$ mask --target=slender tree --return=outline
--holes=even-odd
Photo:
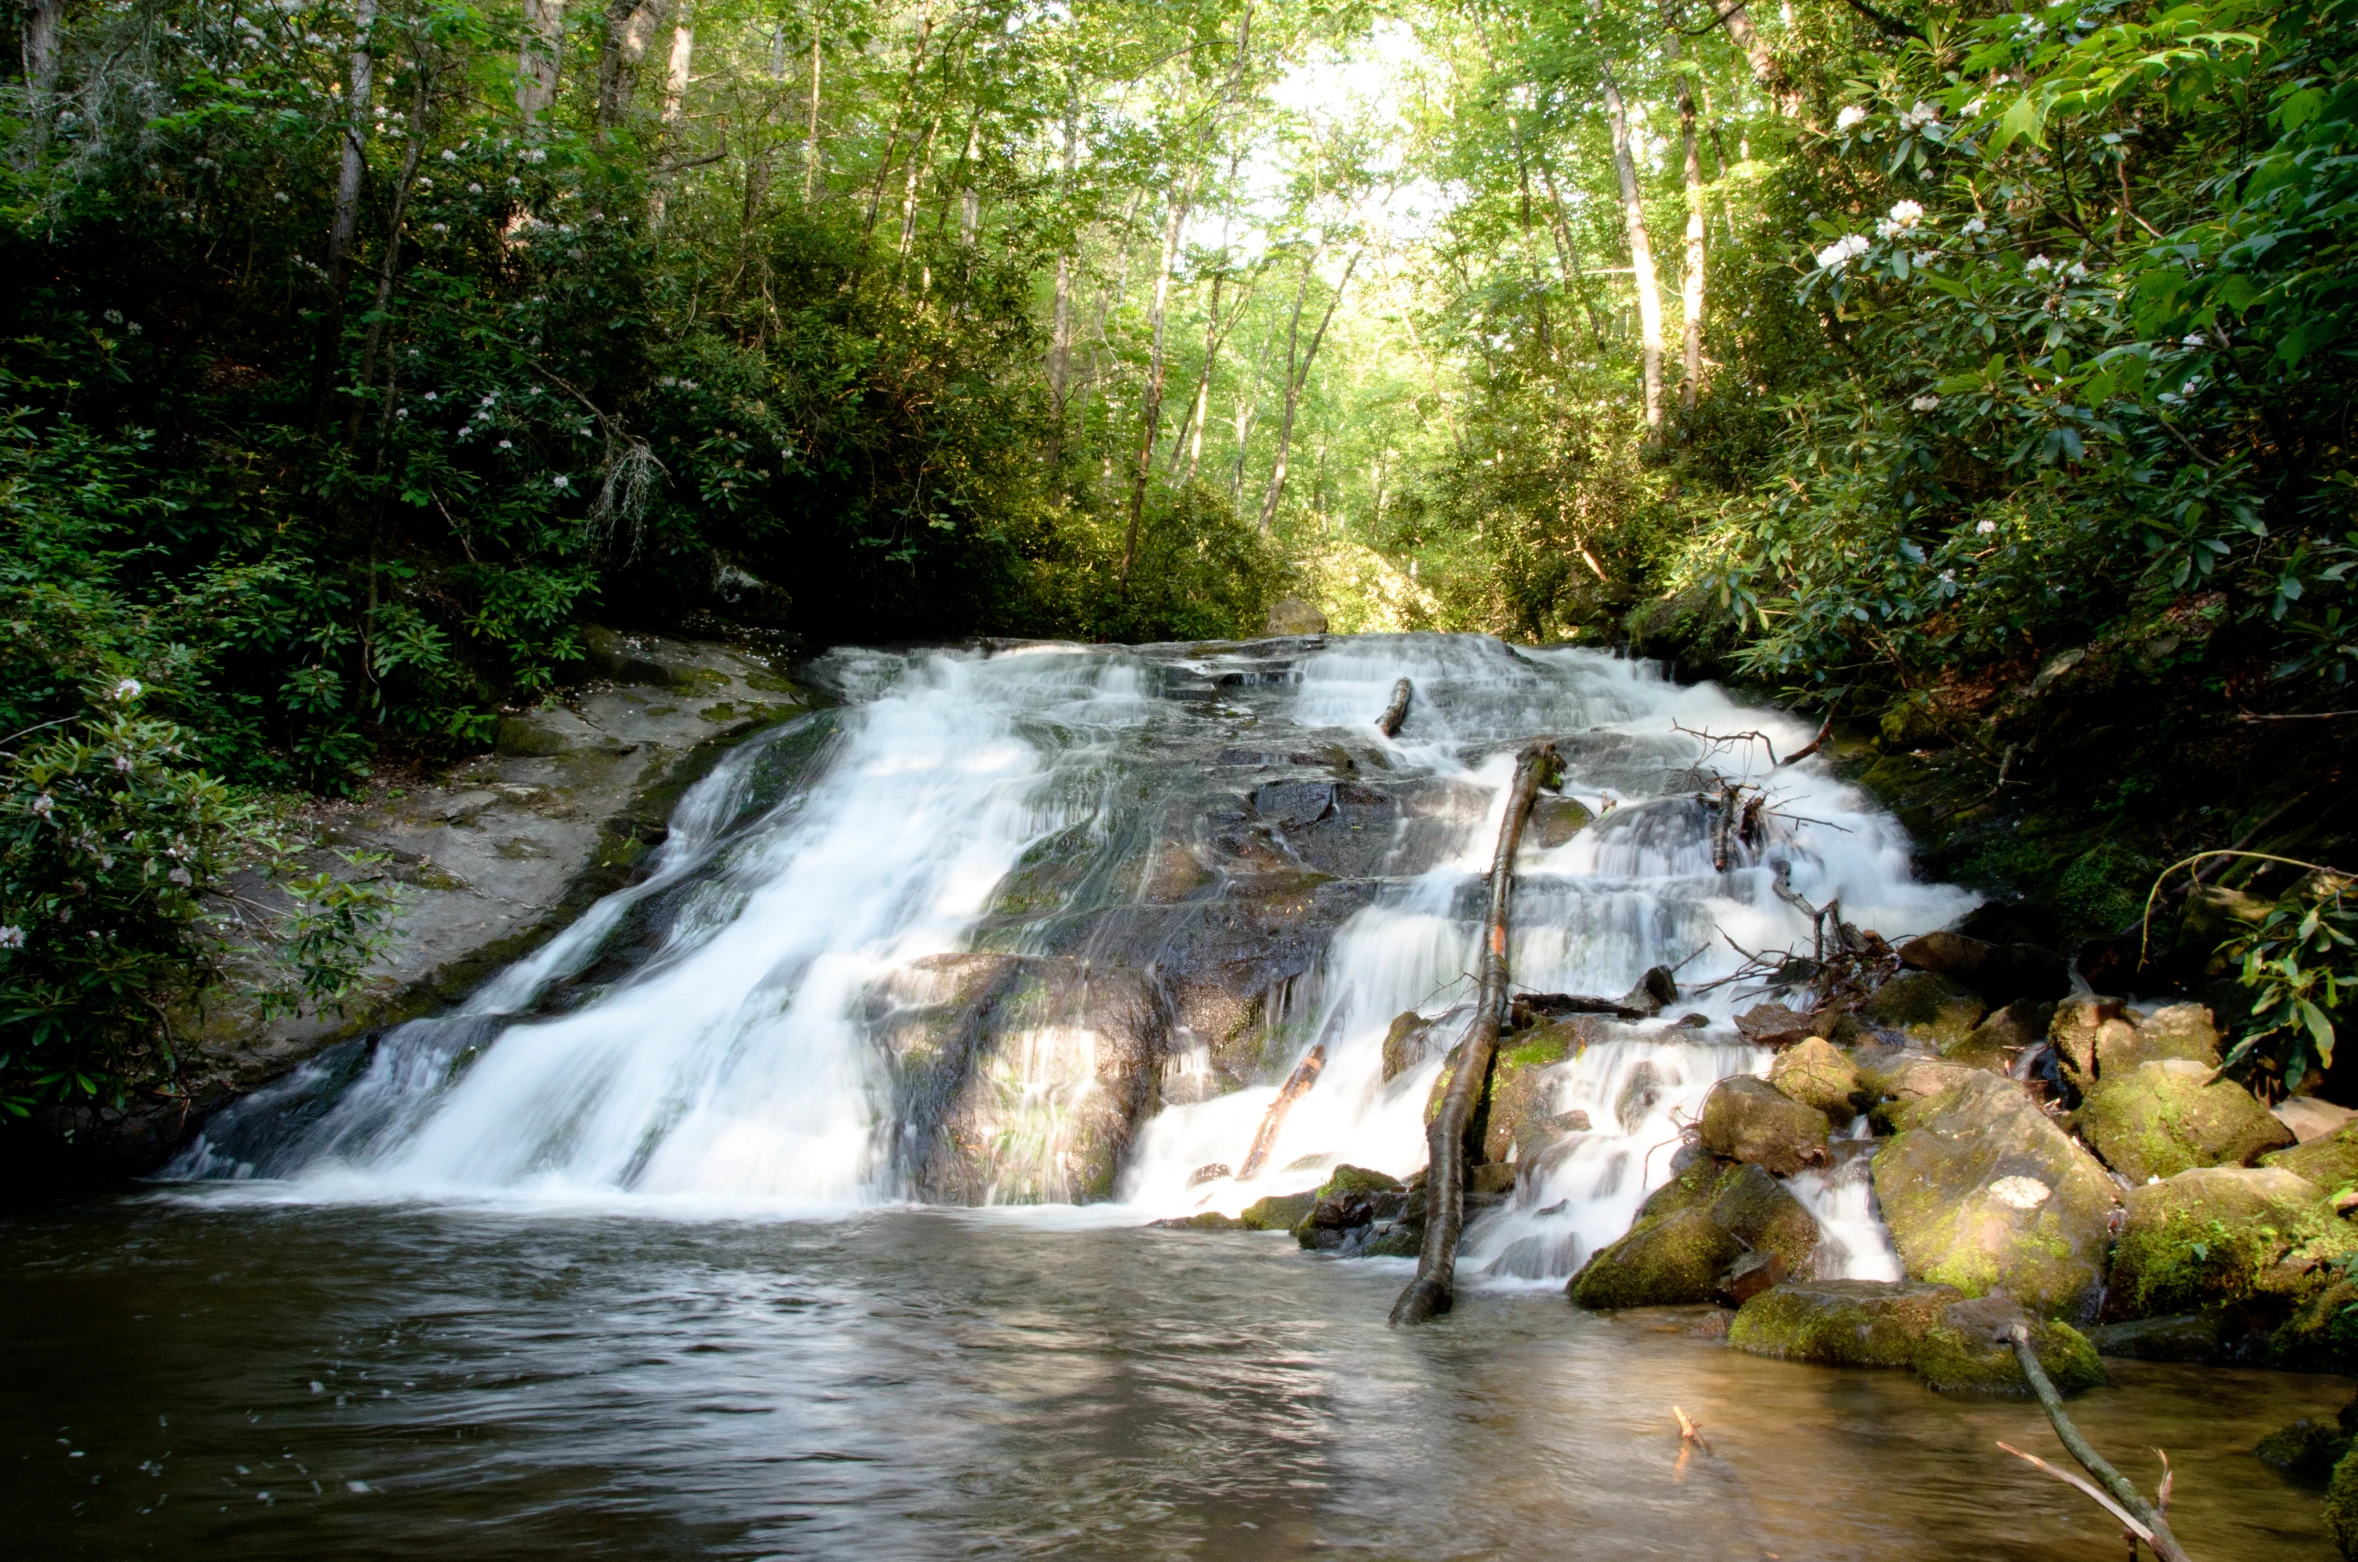
[[[1610,121],[1613,159],[1620,190],[1641,326],[1644,420],[1650,430],[1659,428],[1662,417],[1663,310],[1653,254],[1631,144],[1628,116],[1619,84],[1608,66],[1601,73],[1602,89]]]

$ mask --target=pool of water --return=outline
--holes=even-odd
[[[2089,1503],[1998,1451],[1997,1440],[2062,1457],[2031,1403],[1936,1396],[1907,1375],[1786,1365],[1735,1354],[1673,1314],[1580,1315],[1551,1290],[1474,1292],[1443,1325],[1402,1332],[1383,1323],[1406,1264],[1309,1258],[1283,1236],[1168,1232],[1089,1223],[1085,1214],[880,1209],[828,1221],[687,1220],[584,1211],[270,1203],[248,1190],[90,1197],[0,1214],[0,1501],[12,1556],[399,1557],[1296,1558],[2119,1559],[2123,1544]],[[2178,1471],[2174,1521],[2198,1562],[2331,1559],[2316,1492],[2251,1456],[2261,1434],[2350,1399],[2343,1378],[2122,1364],[2075,1412],[2096,1443],[2147,1485],[2165,1448]],[[1701,1423],[1710,1451],[1682,1457],[1673,1404]]]

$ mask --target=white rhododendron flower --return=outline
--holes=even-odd
[[[1838,131],[1847,131],[1864,122],[1868,116],[1864,108],[1857,105],[1844,106],[1837,116],[1836,126]]]
[[[1978,215],[1967,220],[1961,227],[1960,232],[1967,235],[1978,235],[1987,231],[1987,226],[1983,218]]]
[[[143,691],[143,686],[137,679],[127,677],[118,681],[113,690],[113,697],[119,702],[137,698]]]
[[[1985,519],[1977,523],[1975,529],[1979,535],[1992,535],[1998,530],[1995,520]]]
[[[1921,204],[1913,200],[1903,199],[1892,206],[1889,213],[1890,220],[1902,228],[1913,228],[1923,220],[1924,210]]]
[[[1815,258],[1821,269],[1836,270],[1843,268],[1850,260],[1870,249],[1869,241],[1862,235],[1850,235],[1836,241],[1823,250],[1818,251]]]
[[[1941,399],[1937,394],[1923,393],[1914,397],[1909,404],[1912,411],[1923,413],[1935,411],[1941,404]]]
[[[25,935],[22,928],[12,925],[0,926],[0,949],[22,949],[25,943]]]

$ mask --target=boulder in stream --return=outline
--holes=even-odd
[[[2045,1040],[2055,1006],[2052,1002],[2018,999],[1988,1014],[1963,1040],[1942,1050],[1948,1060],[1970,1067],[2006,1071],[2017,1056]]]
[[[2034,1315],[2079,1321],[2094,1313],[2101,1291],[2117,1193],[2109,1173],[2009,1079],[1982,1070],[1960,1070],[1954,1084],[1892,1113],[1898,1133],[1875,1154],[1872,1185],[1909,1278],[1949,1284],[1970,1296],[2003,1289]]]
[[[1736,1265],[1750,1253],[1774,1253],[1790,1273],[1807,1272],[1819,1239],[1816,1221],[1791,1193],[1758,1166],[1731,1163],[1707,1157],[1699,1158],[1647,1199],[1629,1233],[1596,1253],[1568,1283],[1567,1294],[1576,1305],[1595,1310],[1708,1302],[1721,1290]]]
[[[2211,1065],[2180,1058],[2139,1064],[2133,1071],[2114,1067],[2088,1086],[2074,1125],[2105,1162],[2137,1184],[2199,1167],[2250,1163],[2262,1153],[2292,1144],[2294,1135],[2239,1083],[2214,1077]]]
[[[2358,1254],[2358,1241],[2319,1188],[2282,1168],[2211,1167],[2192,1170],[2131,1190],[2125,1197],[2126,1216],[2114,1255],[2105,1303],[2107,1319],[2127,1319],[2250,1302],[2285,1317],[2340,1278],[2330,1267]]]
[[[2030,1328],[2033,1352],[2058,1387],[2067,1392],[2105,1382],[2103,1367],[2089,1341],[2071,1326],[2028,1316],[2012,1299],[1996,1295],[1970,1299],[1954,1287],[1925,1282],[1794,1281],[1768,1289],[1743,1305],[1730,1328],[1730,1345],[1753,1354],[1832,1365],[1910,1367],[1937,1391],[2027,1394],[2030,1388],[2005,1333],[2018,1322]]]
[[[1830,1121],[1847,1121],[1859,1110],[1854,1097],[1862,1095],[1858,1071],[1852,1060],[1826,1040],[1813,1036],[1781,1053],[1771,1065],[1768,1082],[1786,1096],[1827,1116]]]
[[[2146,1016],[2130,1010],[2118,999],[2084,996],[2069,997],[2058,1004],[2048,1032],[2066,1076],[2083,1091],[2107,1072],[2128,1073],[2147,1062],[2180,1059],[2217,1067],[2219,1036],[2207,1007],[2190,1003],[2163,1007]]]
[[[1884,1030],[1902,1032],[1915,1043],[1943,1050],[1961,1043],[1979,1023],[1987,1007],[1978,995],[1945,977],[1929,971],[1905,971],[1884,983],[1858,1006],[1859,1018]]]
[[[2323,1137],[2264,1155],[2260,1164],[2292,1172],[2329,1194],[2338,1194],[2358,1185],[2358,1124],[2349,1124]]]
[[[1700,1136],[1703,1147],[1721,1158],[1756,1164],[1777,1175],[1790,1175],[1825,1159],[1830,1126],[1825,1112],[1795,1100],[1765,1080],[1750,1076],[1734,1076],[1721,1081],[1706,1100],[1702,1113]]]

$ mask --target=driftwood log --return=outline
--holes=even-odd
[[[1390,703],[1377,722],[1381,732],[1388,738],[1396,737],[1408,714],[1413,694],[1413,687],[1410,679],[1403,677],[1396,683]]]
[[[1998,1446],[2087,1494],[2121,1523],[2134,1551],[2138,1541],[2148,1546],[2162,1562],[2191,1562],[2164,1519],[2170,1483],[2165,1476],[2158,1502],[2148,1502],[2137,1489],[2089,1444],[2065,1411],[2060,1395],[2038,1360],[2027,1328],[2017,1322],[2006,1334],[2027,1379],[2064,1446],[2102,1488],[2001,1442]]]
[[[1559,766],[1553,744],[1541,742],[1528,746],[1518,758],[1489,878],[1489,900],[1479,967],[1479,998],[1453,1077],[1438,1113],[1427,1132],[1429,1160],[1425,1184],[1426,1220],[1417,1276],[1398,1298],[1389,1318],[1393,1324],[1421,1323],[1449,1310],[1453,1302],[1454,1263],[1463,1226],[1468,1127],[1488,1081],[1496,1045],[1509,1006],[1507,944],[1514,863],[1523,831],[1540,787],[1554,780]]]
[[[1248,1180],[1261,1169],[1274,1145],[1283,1122],[1292,1105],[1314,1085],[1323,1069],[1326,1054],[1323,1042],[1314,1046],[1292,1073],[1264,1115],[1238,1177]]]

